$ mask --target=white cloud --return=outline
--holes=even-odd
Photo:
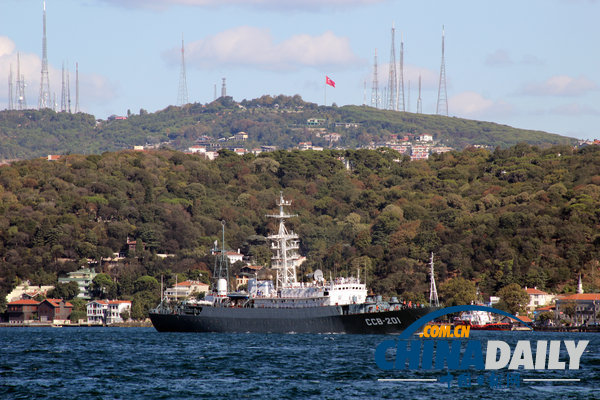
[[[559,76],[554,76],[541,83],[534,83],[528,84],[523,87],[522,92],[524,94],[536,96],[578,96],[594,90],[598,90],[598,85],[594,82],[587,78],[582,76],[575,78],[565,75],[557,75]]]
[[[336,36],[331,32],[326,32],[318,36],[312,36],[305,34],[295,35],[280,43],[275,43],[272,35],[267,29],[245,26],[234,28],[186,45],[186,61],[191,66],[195,66],[199,68],[212,68],[224,66],[233,67],[251,67],[268,70],[293,70],[303,67],[322,67],[347,68],[362,62],[353,52],[348,39]],[[173,49],[163,55],[171,63],[179,62],[178,49]]]
[[[451,114],[462,117],[473,118],[507,116],[513,113],[513,106],[503,101],[495,101],[484,97],[478,93],[469,91],[461,93],[450,98],[448,102]]]
[[[279,10],[283,11],[292,9],[299,10],[317,10],[327,8],[344,7],[365,5],[381,3],[389,0],[98,0],[100,1],[126,7],[140,7],[161,9],[176,5],[183,6],[214,7],[235,5],[236,6],[243,6]]]

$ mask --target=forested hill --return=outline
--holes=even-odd
[[[439,284],[455,276],[478,282],[480,291],[491,295],[510,283],[566,292],[575,286],[578,274],[582,274],[586,292],[600,288],[598,261],[600,254],[600,146],[591,146],[575,151],[568,145],[540,149],[523,144],[502,150],[471,149],[434,155],[427,161],[411,161],[392,150],[304,151],[279,151],[241,157],[225,149],[215,161],[170,150],[108,152],[101,155],[68,155],[56,161],[36,159],[0,167],[0,291],[7,292],[18,279],[30,279],[33,284],[54,284],[58,276],[86,264],[86,258],[100,260],[120,251],[127,253],[127,239],[138,241],[135,252],[109,269],[104,263],[101,268],[112,277],[114,297],[131,298],[143,285],[133,284],[143,277],[173,276],[173,272],[181,273],[180,280],[214,264],[208,253],[214,241],[220,239],[221,219],[226,222],[226,245],[252,257],[254,263],[270,264],[270,252],[264,237],[277,228],[265,215],[273,212],[280,191],[294,203],[290,211],[299,215],[288,224],[301,237],[301,253],[308,258],[299,271],[302,277],[318,267],[337,276],[360,268],[367,277],[368,286],[379,293],[403,295],[407,298],[423,298],[428,288],[427,272],[430,253],[434,251]],[[155,253],[170,253],[176,256],[160,260]],[[346,170],[341,158],[348,160],[352,170]],[[147,306],[156,300],[148,297]]]
[[[0,160],[26,159],[55,154],[95,154],[132,148],[136,145],[163,145],[176,150],[184,150],[201,139],[224,140],[241,131],[248,132],[249,139],[241,143],[223,143],[249,149],[263,145],[291,148],[310,140],[314,145],[328,147],[332,144],[319,134],[323,131],[340,133],[341,139],[332,145],[345,148],[358,148],[388,141],[391,135],[407,136],[430,133],[439,144],[459,149],[474,145],[506,148],[521,142],[533,145],[574,144],[574,139],[544,132],[518,129],[493,123],[441,116],[388,111],[359,106],[325,107],[303,101],[299,96],[264,96],[258,99],[236,103],[229,97],[221,98],[209,104],[191,104],[181,107],[170,107],[152,114],[140,109],[138,114],[128,112],[116,119],[97,121],[93,115],[60,113],[49,110],[0,111]],[[308,119],[318,119],[318,126],[307,126]]]

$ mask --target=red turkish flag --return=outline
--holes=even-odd
[[[335,88],[335,82],[332,80],[327,76],[326,77],[326,84],[331,86]]]

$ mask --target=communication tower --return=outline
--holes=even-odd
[[[61,94],[61,102],[60,111],[62,112],[66,112],[67,108],[66,88],[65,71],[64,61],[62,65],[62,69]]]
[[[389,90],[388,95],[388,103],[387,108],[391,110],[396,110],[397,86],[396,62],[395,51],[395,29],[394,24],[391,29],[391,45],[390,58],[389,69],[388,86]]]
[[[377,55],[377,49],[375,49],[374,63],[373,74],[372,93],[371,96],[371,106],[378,108],[379,104],[378,79]]]
[[[398,106],[398,110],[406,111],[405,104],[404,81],[404,74],[403,70],[404,58],[404,50],[403,35],[401,35],[400,53],[399,68],[400,66],[399,73],[399,81],[398,96],[399,98],[397,102]]]
[[[76,98],[75,113],[79,113],[80,109],[79,104],[79,79],[78,68],[78,64],[76,61]]]
[[[416,111],[418,115],[422,113],[422,108],[421,89],[421,74],[419,74],[418,89],[418,90],[417,109]]]
[[[184,53],[184,42],[182,34],[181,55],[181,64],[179,81],[179,85],[177,103],[180,106],[182,106],[189,103],[187,86],[186,73]]]
[[[46,26],[46,3],[44,0],[43,5],[43,28],[42,51],[42,61],[41,74],[40,89],[38,105],[39,109],[49,108],[50,104],[50,94],[49,83],[48,70],[47,49]]]
[[[226,78],[222,78],[221,96],[221,97],[225,97],[227,96],[226,87]]]
[[[13,80],[12,65],[11,63],[9,71],[8,84],[8,110],[13,110],[14,108],[13,93]]]
[[[439,307],[439,301],[435,282],[434,271],[433,252],[431,253],[430,264],[430,282],[431,280],[430,289],[430,297],[429,302],[431,307],[432,306]]]
[[[16,92],[17,110],[23,110],[27,109],[27,106],[25,94],[25,85],[26,87],[24,75],[21,75],[20,70],[20,55],[21,54],[17,53],[17,73],[16,88]]]
[[[70,87],[70,73],[68,68],[68,64],[67,62],[66,79],[66,90],[67,108],[67,112],[70,113],[71,113],[71,106]]]
[[[442,35],[442,53],[440,73],[438,93],[438,99],[437,103],[436,114],[448,116],[448,108],[447,97],[446,82],[445,59],[445,46],[444,42],[445,38],[445,31],[443,26]]]

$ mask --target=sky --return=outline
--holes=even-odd
[[[379,94],[387,93],[391,51],[391,26],[395,26],[396,63],[400,55],[400,41],[404,43],[404,86],[406,111],[416,112],[419,75],[422,81],[421,96],[423,114],[436,114],[441,61],[442,26],[445,34],[445,72],[449,115],[550,132],[581,139],[600,138],[600,23],[600,0],[412,0],[47,0],[47,43],[50,89],[60,107],[62,65],[70,72],[71,104],[75,106],[75,62],[79,68],[80,109],[102,119],[143,109],[152,112],[177,104],[181,65],[181,43],[184,39],[188,101],[206,103],[214,100],[215,88],[220,96],[222,78],[226,78],[227,94],[237,101],[269,95],[300,95],[304,100],[320,104],[371,104],[375,51],[378,55]],[[31,109],[37,107],[40,89],[42,42],[42,0],[0,0],[0,109],[8,108],[8,84],[11,67],[15,78],[18,52],[21,60],[21,72],[26,83],[26,102]],[[336,82],[335,88],[325,86],[326,75]]]

